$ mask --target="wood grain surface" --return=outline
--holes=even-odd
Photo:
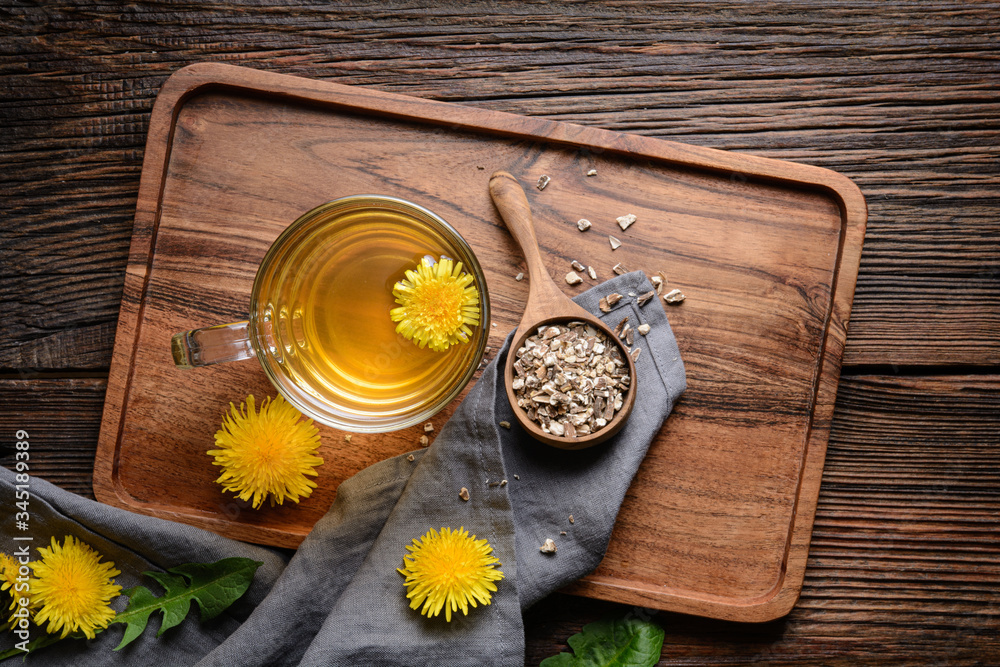
[[[414,448],[419,427],[346,441],[343,433],[323,427],[318,489],[306,503],[238,512],[212,482],[217,475],[205,452],[230,401],[273,393],[258,363],[224,365],[193,371],[174,368],[166,342],[174,332],[245,318],[256,267],[273,240],[300,213],[337,196],[371,192],[403,197],[443,215],[476,250],[491,296],[491,341],[495,351],[525,313],[521,261],[490,197],[490,174],[509,169],[528,187],[539,249],[528,276],[564,275],[572,259],[583,258],[608,278],[616,262],[653,276],[659,270],[689,295],[682,307],[671,308],[671,324],[685,359],[689,391],[656,437],[623,505],[603,564],[572,589],[584,595],[741,621],[765,621],[788,612],[800,588],[866,220],[865,201],[850,180],[828,170],[651,139],[204,62],[178,71],[163,87],[153,112],[94,476],[96,498],[127,509],[198,525],[231,537],[280,546],[296,546],[330,505],[340,482],[369,464]],[[578,294],[582,286],[549,283],[552,296]],[[627,211],[639,217],[626,231],[614,219]],[[595,225],[583,234],[574,222],[585,214]],[[544,174],[552,179],[544,190],[530,186]],[[623,239],[617,250],[608,243],[610,232]],[[434,419],[442,423],[455,408],[455,402]],[[586,505],[572,513],[585,522]],[[541,311],[528,305],[529,320]]]
[[[997,3],[904,3],[889,13],[870,3],[832,2],[786,5],[763,2],[738,11],[723,3],[621,3],[548,9],[525,3],[469,3],[464,10],[395,2],[380,10],[354,11],[320,6],[261,7],[245,1],[235,6],[134,4],[126,11],[69,3],[6,8],[1,48],[5,113],[5,187],[18,222],[3,256],[19,277],[0,286],[0,299],[18,304],[26,293],[44,294],[47,313],[15,317],[0,348],[4,365],[39,368],[105,368],[110,360],[118,302],[111,286],[97,288],[97,281],[121,279],[136,194],[146,126],[155,93],[168,75],[185,63],[213,59],[316,78],[682,141],[829,167],[852,178],[868,195],[871,222],[845,361],[853,365],[989,365],[999,363],[1000,206],[994,186],[998,157],[995,40],[982,28],[996,22]],[[45,286],[61,281],[72,289],[45,296]],[[55,254],[38,250],[41,239],[60,248]]]
[[[462,3],[385,2],[375,9],[329,3],[168,3],[1,2],[0,9],[0,297],[4,310],[0,351],[0,424],[6,431],[27,427],[53,455],[41,476],[88,495],[92,461],[119,306],[149,117],[156,92],[170,74],[191,61],[215,60],[342,83],[818,165],[844,173],[860,186],[869,204],[869,224],[844,358],[842,378],[802,597],[788,617],[762,625],[744,625],[661,612],[654,618],[668,630],[661,664],[994,664],[998,662],[1000,562],[996,480],[1000,346],[1000,114],[996,2],[719,2]],[[555,594],[526,615],[529,665],[566,648],[565,639],[588,621],[641,609]],[[0,463],[11,465],[9,449],[0,449]]]

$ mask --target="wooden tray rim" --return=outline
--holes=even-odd
[[[264,540],[277,546],[296,547],[304,537],[265,526],[235,527],[216,516],[192,510],[181,513],[169,507],[140,501],[127,492],[118,478],[118,448],[124,425],[124,408],[132,380],[139,335],[176,120],[187,99],[219,88],[247,95],[287,99],[291,102],[357,111],[424,124],[446,125],[451,129],[603,150],[624,157],[652,159],[682,168],[743,175],[786,187],[816,191],[830,197],[841,210],[841,230],[822,342],[814,377],[813,408],[805,442],[781,572],[772,589],[763,595],[741,598],[691,593],[662,586],[629,582],[604,575],[590,575],[566,588],[567,592],[614,601],[735,621],[764,622],[787,614],[797,601],[803,580],[830,425],[832,419],[842,356],[867,219],[867,207],[860,189],[846,176],[818,167],[688,145],[673,141],[488,110],[212,62],[188,64],[168,77],[157,97],[151,115],[125,283],[112,360],[112,369],[126,369],[124,382],[115,382],[115,372],[110,374],[94,468],[93,488],[99,502],[170,520],[196,525],[237,539]]]

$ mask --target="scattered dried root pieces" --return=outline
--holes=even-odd
[[[615,274],[619,275],[623,275],[628,273],[628,269],[624,267],[621,263],[617,263],[612,269]]]
[[[596,281],[598,278],[597,274],[595,270],[592,266],[588,266],[587,271],[588,275],[591,279]]]
[[[621,247],[622,243],[620,240],[613,236],[609,236],[609,242],[613,251]]]
[[[634,214],[628,214],[616,218],[617,223],[624,232],[628,227],[635,223],[637,218]]]
[[[597,170],[595,169],[590,169],[585,175],[589,177],[598,175],[597,174]]]
[[[628,326],[628,317],[626,316],[617,324],[613,331],[615,336],[619,338],[623,335],[626,326]]]
[[[648,334],[651,328],[648,323],[643,323],[636,328],[641,335],[645,336]]]
[[[582,283],[582,279],[575,271],[571,271],[566,274],[565,279],[566,283],[570,285],[576,285]]]
[[[519,272],[515,277],[515,281],[519,281],[523,280],[524,276],[523,272]]]
[[[674,305],[682,303],[686,298],[684,294],[678,289],[674,289],[669,292],[663,296],[664,301],[668,304]]]
[[[655,295],[655,291],[652,290],[637,297],[637,303],[639,307],[645,306]]]
[[[555,543],[551,538],[547,538],[543,544],[539,549],[541,553],[549,554],[553,554],[557,552],[557,547]]]
[[[599,302],[599,307],[601,311],[606,313],[611,311],[614,306],[623,298],[621,294],[613,293],[601,298]]]
[[[459,497],[464,501],[469,501],[470,497],[469,491],[466,487],[462,487],[459,493]]]
[[[541,175],[536,183],[536,187],[540,190],[544,190],[551,180],[551,178],[547,175]]]
[[[571,261],[571,266],[574,271],[580,272],[584,272],[587,268],[577,260]]]
[[[587,230],[591,227],[591,222],[586,219],[581,219],[577,222],[577,226],[579,231],[583,232]]]

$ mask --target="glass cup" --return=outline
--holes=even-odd
[[[276,389],[305,415],[327,425],[357,432],[384,432],[403,428],[428,419],[455,398],[471,379],[481,361],[489,334],[490,310],[486,281],[473,250],[452,226],[431,211],[402,199],[377,195],[355,195],[331,201],[305,213],[281,233],[262,259],[252,287],[249,320],[177,333],[171,341],[175,365],[188,368],[255,357]],[[397,333],[389,311],[398,306],[391,291],[426,256],[460,261],[479,293],[480,318],[467,342],[454,344],[443,352],[421,347]]]

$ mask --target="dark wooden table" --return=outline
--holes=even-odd
[[[15,429],[30,431],[34,474],[92,498],[91,476],[150,111],[156,92],[169,74],[192,61],[213,60],[526,115],[544,117],[827,167],[853,178],[868,199],[869,221],[803,593],[791,615],[763,625],[742,625],[659,612],[654,618],[667,629],[661,664],[823,663],[1000,664],[1000,187],[1000,4],[983,2],[845,2],[777,3],[587,2],[559,6],[538,2],[383,2],[378,10],[331,3],[161,3],[25,2],[3,0],[0,20],[0,463],[10,466]],[[566,648],[565,639],[593,619],[637,612],[629,607],[555,594],[525,615],[529,665]]]

